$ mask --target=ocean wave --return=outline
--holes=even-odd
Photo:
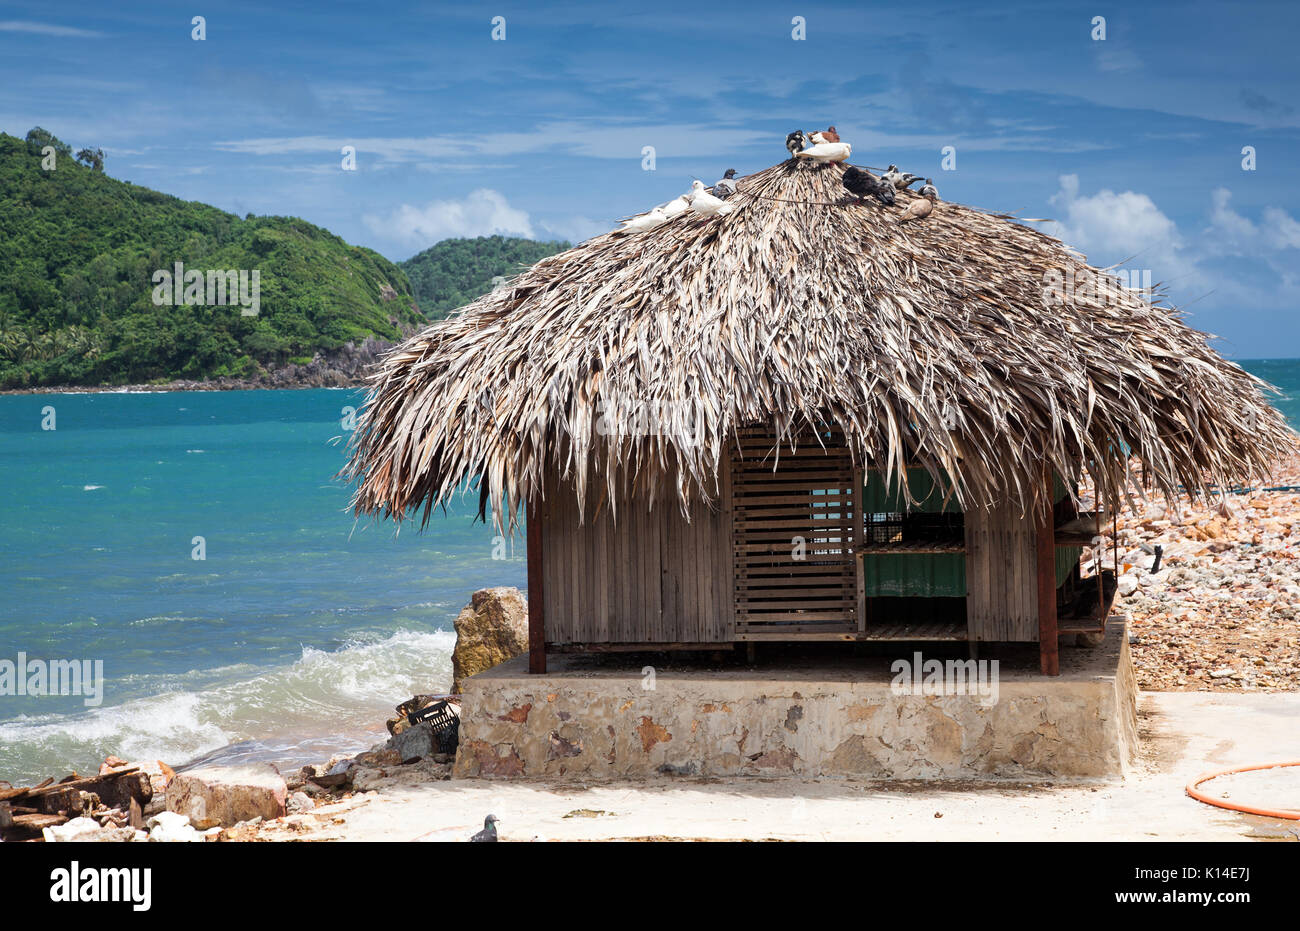
[[[314,757],[324,748],[354,751],[384,736],[383,724],[395,705],[418,692],[441,692],[449,688],[455,635],[448,631],[421,632],[401,631],[380,640],[347,642],[333,652],[305,646],[295,663],[267,669],[241,665],[218,670],[198,670],[178,676],[158,677],[156,695],[73,714],[26,715],[0,723],[0,778],[19,784],[70,771],[91,772],[109,753],[132,760],[160,759],[175,767],[199,756],[258,758],[295,765],[307,747]]]

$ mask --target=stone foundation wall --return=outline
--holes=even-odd
[[[552,656],[548,675],[529,676],[522,656],[471,678],[465,684],[460,743],[454,771],[455,776],[614,779],[667,774],[893,778],[897,779],[1048,776],[1104,778],[1124,775],[1136,748],[1136,692],[1124,624],[1114,622],[1100,649],[1062,649],[1062,676],[1051,678],[1001,667],[996,702],[973,695],[900,695],[891,690],[890,659],[855,659],[820,670],[658,671],[649,690],[639,668],[618,669]]]

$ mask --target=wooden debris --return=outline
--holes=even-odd
[[[0,790],[0,840],[30,840],[44,828],[62,824],[74,817],[89,814],[112,820],[112,814],[121,809],[127,813],[125,817],[134,826],[143,826],[143,808],[153,797],[152,785],[148,775],[135,766],[127,766],[87,777],[73,773],[56,783],[51,777],[35,786]]]

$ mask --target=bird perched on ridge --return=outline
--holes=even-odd
[[[849,166],[844,173],[841,180],[844,187],[861,201],[869,197],[874,197],[887,206],[892,206],[895,202],[895,190],[893,186],[885,181],[856,166]]]
[[[796,156],[807,147],[809,143],[807,135],[801,130],[795,130],[787,135],[786,140],[786,147],[792,156]]]
[[[687,195],[679,195],[679,196],[663,205],[661,205],[665,215],[669,219],[687,211],[690,207],[690,201]]]
[[[813,144],[815,145],[795,154],[797,158],[806,159],[821,163],[843,162],[851,155],[851,145],[843,142],[827,143]]]
[[[689,194],[691,211],[704,216],[725,215],[734,209],[733,205],[725,203],[722,199],[708,192],[703,183],[697,179],[693,183]]]
[[[898,222],[903,223],[923,219],[931,214],[938,199],[937,190],[930,181],[930,179],[926,179],[926,183],[921,190],[921,197],[911,202]]]
[[[490,814],[485,818],[484,829],[473,835],[470,842],[498,842],[498,837],[496,829],[496,825],[500,820],[494,815]]]
[[[835,143],[841,141],[835,126],[831,125],[827,130],[813,132],[811,135],[811,140],[814,144],[827,143]]]
[[[620,231],[629,232],[638,232],[651,229],[667,221],[668,217],[662,206],[656,206],[646,213],[641,214],[624,221]]]
[[[892,183],[897,190],[902,190],[906,189],[912,184],[923,179],[921,176],[906,172],[896,171]]]
[[[880,179],[889,185],[893,185],[897,190],[898,184],[898,178],[902,178],[902,172],[899,171],[897,165],[892,165],[880,173]]]
[[[724,200],[735,194],[737,189],[734,179],[737,171],[733,168],[728,168],[724,174],[723,178],[715,182],[711,189],[711,193],[715,196]]]

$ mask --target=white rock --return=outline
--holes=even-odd
[[[168,811],[164,811],[150,818],[147,823],[150,830],[149,840],[153,842],[204,842],[204,836],[191,825],[188,817],[179,813]]]
[[[42,833],[46,843],[88,841],[102,829],[100,824],[93,819],[86,817],[79,817],[57,826],[43,828]]]

